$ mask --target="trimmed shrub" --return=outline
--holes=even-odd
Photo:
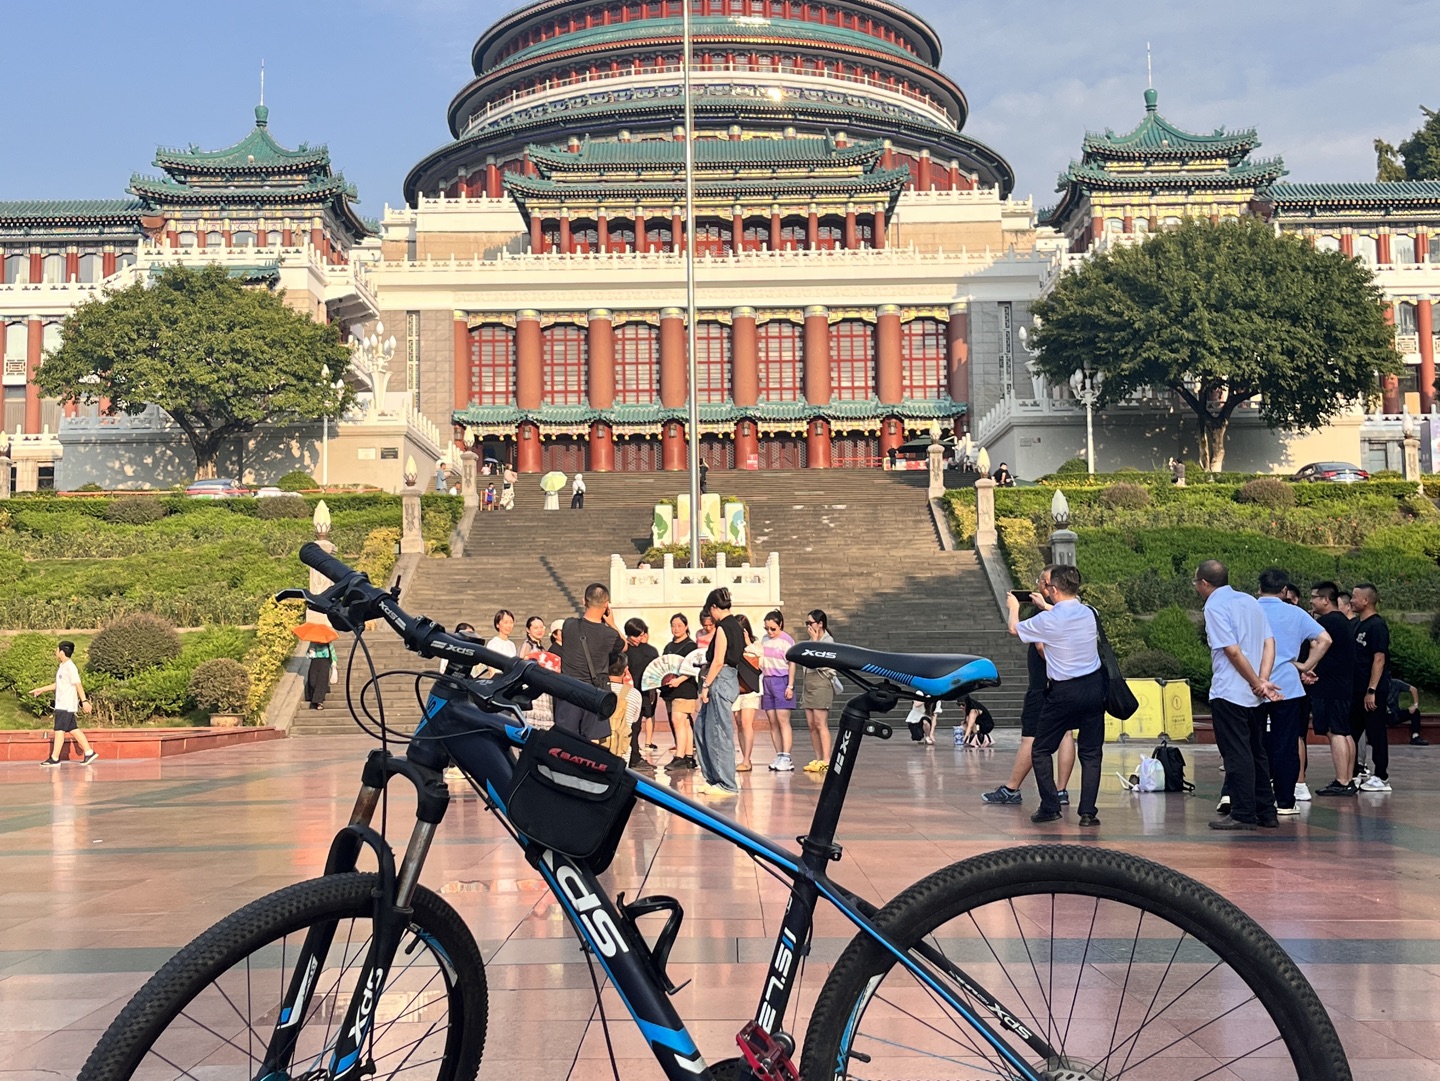
[[[288,601],[278,605],[272,598],[266,600],[260,609],[255,642],[246,655],[244,665],[249,675],[250,682],[245,711],[251,718],[258,718],[264,707],[271,691],[283,673],[286,660],[295,650],[298,642],[291,630],[304,619],[305,607],[302,601]]]
[[[1274,478],[1258,478],[1244,483],[1235,494],[1236,502],[1254,504],[1272,508],[1284,508],[1296,506],[1296,497],[1294,489],[1290,483]]]
[[[1145,648],[1138,651],[1123,659],[1121,667],[1124,674],[1130,678],[1152,678],[1166,680],[1177,680],[1186,678],[1185,666],[1173,655],[1162,650]]]
[[[18,552],[0,549],[0,581],[13,584],[19,581],[26,573],[24,557]]]
[[[317,489],[319,486],[313,477],[303,470],[295,470],[284,475],[277,481],[275,486],[287,492],[297,492]]]
[[[1149,490],[1138,484],[1126,482],[1120,482],[1111,485],[1102,492],[1100,498],[1104,505],[1113,509],[1141,509],[1149,506],[1152,501]]]
[[[1108,639],[1118,658],[1123,659],[1141,650],[1144,644],[1134,619],[1130,613],[1124,596],[1116,586],[1101,583],[1083,585],[1081,591],[1082,600],[1094,608],[1100,617]]]
[[[968,495],[956,492],[947,494],[944,504],[957,544],[963,548],[969,548],[973,546],[975,536],[978,529],[978,519],[976,507]]]
[[[180,638],[173,626],[161,617],[142,612],[122,617],[103,629],[91,642],[88,654],[88,670],[123,679],[150,668],[158,667],[178,657],[181,652]]]
[[[313,516],[313,511],[309,503],[300,495],[286,495],[257,500],[256,517],[262,520],[269,521],[283,519],[307,519]]]
[[[1394,676],[1421,687],[1433,690],[1440,690],[1440,646],[1433,642],[1423,628],[1396,620],[1390,622],[1391,646],[1390,658]]]
[[[728,566],[735,567],[752,560],[749,551],[746,547],[726,543],[722,544],[706,541],[701,545],[701,564],[706,567],[715,567],[717,553],[724,552]],[[650,547],[640,557],[640,561],[657,568],[663,565],[665,554],[673,555],[675,566],[689,566],[690,547],[687,543],[660,547]]]
[[[1086,459],[1077,457],[1067,460],[1059,466],[1054,475],[1059,476],[1066,476],[1089,475],[1088,463]]]
[[[394,527],[382,527],[371,531],[367,534],[359,556],[354,565],[356,569],[366,573],[372,583],[383,586],[387,584],[397,560],[397,547],[401,540],[402,530]]]
[[[106,521],[117,524],[144,525],[158,521],[167,515],[166,507],[159,499],[141,496],[131,496],[115,500],[106,507],[105,516]]]
[[[1039,551],[1035,526],[1029,519],[997,517],[996,526],[998,541],[1016,586],[1020,588],[1035,585],[1043,569],[1044,561]]]
[[[234,660],[222,657],[206,661],[198,666],[189,678],[188,693],[198,707],[212,713],[242,713],[247,709],[250,686],[250,676],[244,665]]]
[[[56,653],[58,639],[52,635],[29,633],[0,641],[0,687],[15,692],[21,709],[35,716],[48,712],[53,701],[51,696],[33,697],[28,693],[32,688],[53,682],[58,663]]]
[[[1162,610],[1143,628],[1144,641],[1150,649],[1168,653],[1181,663],[1183,678],[1188,678],[1195,693],[1203,697],[1208,695],[1211,676],[1211,664],[1210,651],[1204,640],[1201,627],[1182,609],[1173,606]]]
[[[104,489],[98,484],[93,482],[89,482],[75,489],[76,492],[89,493],[102,492]]]
[[[1419,494],[1404,496],[1399,502],[1402,510],[1413,517],[1419,519],[1433,520],[1440,517],[1440,510],[1429,496]]]

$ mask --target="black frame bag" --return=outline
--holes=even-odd
[[[1121,720],[1127,720],[1138,711],[1139,703],[1124,677],[1118,658],[1110,644],[1097,611],[1088,605],[1095,620],[1098,638],[1097,646],[1105,684],[1105,705],[1107,713]]]
[[[532,730],[518,757],[513,784],[506,803],[506,813],[515,828],[534,843],[586,862],[597,875],[610,865],[635,801],[636,780],[626,770],[626,761],[599,746],[560,728]]]

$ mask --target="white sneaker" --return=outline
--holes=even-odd
[[[1312,796],[1308,784],[1302,782],[1296,784],[1295,788],[1294,797],[1296,801],[1307,802],[1312,800]]]
[[[769,766],[769,770],[779,772],[793,772],[795,767],[793,766],[792,756],[788,753],[781,752],[776,754],[775,758]]]
[[[1387,781],[1375,776],[1371,776],[1359,785],[1360,791],[1371,792],[1388,792],[1392,791],[1391,785]]]
[[[1293,805],[1287,808],[1283,807],[1277,807],[1276,812],[1278,816],[1293,816],[1299,814],[1299,808]]]

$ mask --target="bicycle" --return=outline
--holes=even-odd
[[[1277,943],[1234,905],[1172,869],[1108,849],[1043,844],[993,852],[941,868],[879,908],[833,881],[827,871],[843,855],[834,835],[863,739],[892,735],[882,716],[902,698],[956,699],[999,681],[993,663],[976,657],[888,654],[831,642],[804,642],[789,650],[790,661],[838,670],[863,690],[845,709],[810,828],[794,852],[625,767],[623,761],[564,732],[527,729],[520,710],[542,692],[605,716],[615,696],[526,662],[501,656],[400,609],[395,598],[311,543],[300,558],[335,584],[317,596],[292,590],[344,632],[384,619],[421,656],[448,660],[450,673],[436,673],[404,755],[371,750],[350,822],[335,836],[323,876],[256,900],[197,937],[150,979],[110,1025],[80,1074],[80,1081],[164,1078],[336,1081],[370,1075],[472,1081],[485,1047],[488,1003],[484,969],[474,938],[454,910],[417,880],[450,796],[440,771],[457,763],[510,831],[558,900],[588,957],[601,965],[669,1081],[796,1081],[995,1077],[1039,1081],[1256,1076],[1345,1081],[1351,1076],[1343,1048],[1316,993]],[[736,1034],[737,1056],[708,1065],[669,1000],[668,959],[685,914],[678,900],[663,896],[611,900],[600,880],[636,801],[645,801],[727,840],[790,883],[790,896],[753,1019]],[[823,899],[857,928],[814,1003],[797,1069],[793,997],[809,951],[814,910]],[[416,823],[399,864],[371,821],[388,784],[398,774],[416,789]],[[665,916],[660,933],[649,941],[637,922],[652,913]],[[468,678],[471,665],[499,670],[488,681]],[[373,850],[377,871],[357,870],[364,848]]]

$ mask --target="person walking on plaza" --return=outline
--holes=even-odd
[[[702,459],[699,463],[698,469],[699,485],[699,493],[703,495],[708,493],[708,476],[709,468],[708,463]]]
[[[507,511],[513,510],[514,506],[515,486],[519,476],[508,465],[504,470],[502,477],[502,489],[500,499],[500,508]]]
[[[1354,639],[1355,646],[1354,691],[1351,708],[1351,730],[1357,741],[1362,733],[1368,738],[1374,773],[1358,786],[1361,792],[1388,792],[1392,790],[1388,778],[1388,736],[1386,720],[1386,705],[1389,696],[1390,668],[1389,658],[1390,642],[1388,623],[1378,613],[1378,590],[1369,582],[1356,584],[1352,589],[1352,602],[1356,618]]]
[[[777,609],[767,613],[764,618],[765,634],[761,641],[762,694],[761,707],[770,728],[775,755],[768,769],[778,772],[791,772],[794,768],[791,753],[793,734],[790,724],[790,714],[796,702],[795,685],[797,666],[786,660],[786,654],[795,641],[784,629],[784,615]]]
[[[1282,599],[1282,592],[1288,584],[1288,576],[1283,570],[1272,568],[1260,572],[1258,601],[1276,645],[1272,679],[1281,692],[1281,699],[1263,705],[1265,746],[1278,816],[1298,814],[1295,797],[1300,769],[1299,745],[1304,732],[1304,710],[1307,700],[1302,678],[1316,668],[1332,644],[1330,636],[1310,614]],[[1309,645],[1304,663],[1298,660],[1303,647]]]
[[[614,664],[625,653],[625,641],[615,627],[608,589],[601,583],[591,583],[584,592],[585,611],[582,617],[572,617],[564,621],[560,641],[561,673],[603,690],[608,689],[609,675]],[[554,709],[556,726],[588,740],[600,741],[611,737],[610,721],[571,703],[556,700]]]
[[[723,587],[711,590],[703,608],[716,622],[715,632],[706,652],[706,665],[702,670],[699,701],[700,713],[695,726],[695,743],[702,779],[695,787],[696,794],[731,796],[739,793],[736,770],[733,710],[739,691],[737,668],[745,650],[745,634],[740,622],[731,612],[732,603],[729,590]]]
[[[822,774],[828,770],[831,753],[831,736],[828,726],[828,716],[834,701],[837,676],[830,668],[804,668],[802,680],[802,694],[809,734],[815,756],[803,769],[807,772]],[[819,642],[834,642],[828,630],[828,616],[823,610],[815,609],[808,613],[806,623],[809,640]]]
[[[1350,736],[1350,706],[1352,697],[1354,660],[1353,624],[1339,608],[1339,589],[1333,581],[1315,583],[1310,590],[1311,612],[1331,639],[1331,646],[1312,671],[1301,675],[1309,696],[1313,727],[1316,734],[1328,738],[1336,778],[1328,785],[1315,790],[1315,796],[1352,796],[1358,791],[1353,779],[1356,747]],[[1296,798],[1303,801],[1310,796],[1309,787],[1297,786]]]
[[[1053,564],[1043,570],[1034,603],[1047,602],[1036,615],[1022,622],[1019,617],[1019,602],[1013,593],[1007,593],[1008,629],[1024,642],[1042,644],[1048,682],[1032,749],[1032,762],[1041,803],[1031,818],[1037,825],[1060,819],[1061,807],[1052,760],[1066,732],[1078,729],[1077,749],[1082,771],[1079,825],[1090,829],[1100,824],[1096,806],[1102,765],[1104,734],[1105,689],[1098,645],[1098,615],[1078,599],[1081,577],[1077,567]]]
[[[322,710],[331,685],[331,679],[334,668],[335,653],[333,643],[323,643],[311,642],[306,649],[307,665],[304,687],[304,698],[312,710]]]
[[[577,472],[572,481],[572,498],[570,504],[571,509],[583,509],[586,490],[586,485],[582,474]]]
[[[648,626],[643,619],[636,617],[626,621],[624,631],[627,645],[626,658],[633,688],[640,699],[639,722],[629,748],[629,767],[644,772],[654,772],[654,767],[643,758],[642,747],[653,746],[653,729],[659,694],[656,690],[641,691],[643,675],[648,665],[659,657],[659,651],[649,643]]]
[[[693,730],[699,692],[697,678],[689,676],[670,675],[663,680],[660,696],[665,703],[674,742],[674,754],[668,766],[670,770],[694,769],[699,767],[694,755]],[[681,613],[675,613],[670,620],[672,639],[663,649],[662,654],[686,657],[695,652],[699,647],[690,634],[688,618]]]
[[[1204,601],[1205,630],[1212,656],[1211,708],[1214,732],[1226,772],[1226,784],[1231,801],[1230,812],[1209,822],[1210,829],[1254,831],[1259,826],[1278,826],[1265,742],[1263,702],[1281,700],[1282,692],[1271,680],[1277,645],[1259,601],[1230,587],[1227,567],[1216,559],[1200,563],[1193,580],[1197,592]]]
[[[1021,738],[1007,782],[980,797],[988,804],[1019,805],[1024,801],[1019,787],[1032,771],[1033,746],[1044,701],[1047,676],[1042,647],[1033,643],[1027,647],[1027,663],[1028,681],[1021,712]],[[1058,767],[1057,778],[1060,806],[1069,806],[1068,783],[1077,757],[1073,733],[1067,730],[1062,738],[1057,755]],[[1052,607],[1046,603],[1040,605],[1043,611]]]
[[[41,763],[42,767],[58,767],[67,734],[73,738],[82,754],[82,764],[93,763],[99,756],[77,724],[76,715],[80,712],[90,714],[93,708],[83,686],[77,666],[73,663],[74,643],[68,640],[59,641],[55,654],[57,662],[55,681],[50,685],[34,688],[30,693],[35,697],[54,692],[53,734],[50,755]]]

